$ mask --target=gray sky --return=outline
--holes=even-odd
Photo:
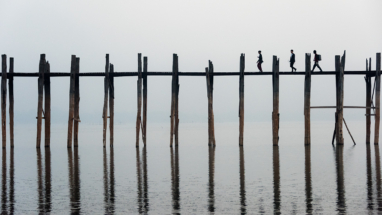
[[[210,1],[206,0],[180,1],[171,0],[155,1],[57,1],[0,0],[0,53],[15,58],[15,72],[37,72],[40,53],[46,53],[52,72],[69,72],[71,55],[74,54],[81,58],[81,72],[100,72],[104,70],[106,52],[110,54],[110,60],[115,66],[115,71],[137,71],[137,52],[148,57],[148,71],[172,71],[172,53],[178,53],[180,71],[203,71],[211,59],[216,71],[238,71],[240,53],[246,53],[246,71],[256,71],[257,51],[262,50],[264,61],[263,70],[271,71],[272,55],[280,57],[280,70],[289,71],[290,48],[296,52],[296,67],[301,72],[304,68],[304,55],[316,49],[323,59],[320,64],[323,70],[334,70],[334,56],[347,50],[346,70],[365,70],[365,58],[373,57],[372,68],[375,69],[375,54],[382,51],[382,0],[344,1],[323,0],[317,1]],[[245,76],[245,121],[270,121],[272,109],[271,76]],[[180,77],[180,120],[184,122],[207,122],[207,108],[206,85],[204,77]],[[216,77],[215,82],[214,99],[215,121],[238,121],[238,77]],[[280,81],[280,120],[303,121],[303,76],[281,76]],[[148,122],[168,122],[170,113],[171,77],[148,77]],[[82,122],[101,123],[103,100],[103,79],[83,77],[80,81],[81,100],[80,111]],[[37,110],[37,78],[15,78],[15,122],[34,122]],[[134,122],[136,115],[136,77],[126,77],[115,80],[115,115],[117,123]],[[69,85],[68,78],[52,78],[52,120],[56,123],[66,123],[68,115]],[[334,76],[313,76],[311,105],[335,105]],[[345,76],[345,105],[365,105],[365,84],[362,76]],[[312,110],[312,120],[333,120],[334,110]],[[364,110],[345,110],[345,119],[364,120]]]

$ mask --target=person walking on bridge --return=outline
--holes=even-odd
[[[292,70],[291,72],[298,70],[294,67],[295,59],[295,55],[293,50],[291,50],[290,65],[290,66]]]
[[[257,62],[257,66],[260,72],[263,72],[262,69],[261,65],[263,62],[261,51],[261,50],[258,51],[259,55],[258,58],[259,58]]]
[[[313,52],[314,53],[314,57],[313,62],[314,60],[314,65],[312,71],[313,72],[316,67],[318,67],[322,73],[322,70],[318,63],[321,59],[321,58],[317,53],[315,49]]]

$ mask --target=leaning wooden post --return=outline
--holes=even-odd
[[[14,101],[13,86],[13,82],[14,64],[14,60],[11,56],[10,61],[10,66],[9,73],[10,75],[8,85],[9,83],[9,105],[10,129],[10,144],[13,149],[14,145]]]
[[[43,93],[44,79],[44,75],[46,67],[46,65],[45,54],[41,54],[40,57],[39,71],[38,86],[38,99],[37,118],[37,130],[36,147],[39,148],[40,148],[41,142],[41,133],[43,108]]]
[[[76,56],[74,55],[71,56],[70,82],[69,99],[69,108],[68,127],[67,146],[69,148],[73,147],[72,146],[73,134],[73,128],[74,108],[74,88],[76,65]]]
[[[376,56],[376,73],[375,77],[376,87],[375,110],[375,131],[374,144],[377,145],[379,144],[379,136],[380,118],[380,96],[381,82],[380,78],[381,74],[381,53],[377,53]]]
[[[45,102],[44,106],[45,111],[44,113],[45,129],[45,147],[50,147],[51,126],[51,104],[50,85],[50,66],[49,62],[47,62],[44,76],[44,84]]]
[[[110,117],[110,121],[109,119],[110,127],[110,147],[113,147],[114,141],[114,65],[112,64],[110,64],[110,69],[109,80],[110,78],[109,84],[110,88],[109,95],[109,99]]]
[[[73,135],[74,143],[74,147],[78,147],[78,134],[80,118],[79,115],[79,104],[80,100],[79,83],[79,78],[80,62],[80,58],[76,58],[76,64],[74,84],[74,121],[73,119],[74,125],[74,137]]]
[[[180,88],[179,81],[179,73],[178,75],[179,70],[178,57],[176,54],[176,62],[175,67],[176,65],[175,74],[175,99],[174,116],[174,128],[175,142],[175,146],[178,146],[178,142],[179,138],[178,139],[179,123],[179,86]]]
[[[370,144],[371,122],[371,83],[371,74],[369,74],[370,70],[368,68],[368,61],[366,58],[366,72],[367,72],[365,77],[366,87],[366,144]]]
[[[339,56],[337,57],[336,55],[336,65],[338,65],[339,71],[338,70],[337,81],[337,104],[336,113],[337,117],[336,130],[336,139],[337,145],[343,145],[344,141],[343,136],[343,102],[344,76],[344,72],[343,67],[340,62],[339,60]]]
[[[147,68],[147,59],[146,55],[143,59],[143,113],[142,130],[142,136],[144,145],[146,145],[147,123]]]
[[[311,55],[306,53],[305,58],[305,80],[304,99],[304,106],[305,126],[305,145],[310,145],[311,141],[310,122],[310,109],[311,81],[311,74],[310,63]]]
[[[276,146],[278,145],[279,135],[279,61],[277,58],[277,56],[273,56],[273,77],[272,75],[273,81],[273,110],[272,115],[273,141],[273,145]]]
[[[141,53],[138,53],[138,71],[137,90],[137,110],[136,129],[136,147],[139,147],[139,135],[141,127],[141,117],[142,99],[142,64]]]
[[[108,109],[108,97],[109,79],[109,54],[106,54],[106,62],[105,69],[104,88],[104,97],[103,116],[103,147],[106,147],[106,135],[107,127]]]
[[[239,128],[239,146],[243,146],[244,125],[244,79],[245,61],[245,55],[243,54],[241,54],[240,61],[240,67],[239,86]]]
[[[207,67],[205,68],[206,74],[207,92],[208,104],[208,137],[209,135],[208,144],[210,146],[214,146],[216,145],[215,141],[214,128],[214,123],[213,104],[213,65],[211,61],[209,61],[209,67]]]
[[[7,74],[6,69],[7,71],[6,60],[6,55],[2,55],[2,71],[1,90],[1,96],[2,122],[2,147],[5,148],[6,148],[6,105],[7,89],[6,85],[7,79]]]

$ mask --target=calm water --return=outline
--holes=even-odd
[[[215,124],[217,148],[208,148],[207,143],[207,124],[180,124],[180,147],[169,148],[169,126],[165,124],[149,124],[147,147],[135,148],[135,124],[115,125],[115,149],[102,148],[102,125],[80,124],[80,145],[78,149],[66,150],[66,125],[52,125],[52,145],[50,149],[35,150],[35,125],[16,127],[16,147],[2,152],[1,205],[2,213],[29,214],[43,213],[62,214],[74,213],[93,214],[135,214],[139,213],[158,214],[182,213],[187,214],[238,214],[242,213],[255,214],[306,214],[310,213],[315,214],[378,214],[382,209],[382,196],[380,154],[378,146],[364,144],[365,136],[365,122],[347,122],[357,143],[354,147],[349,136],[345,135],[345,146],[336,148],[331,145],[331,140],[334,123],[312,122],[312,145],[306,148],[303,143],[303,123],[280,123],[280,147],[273,147],[271,140],[271,123],[246,123],[244,147],[238,147],[238,123]]]

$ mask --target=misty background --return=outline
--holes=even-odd
[[[51,67],[51,72],[69,72],[72,53],[80,58],[80,72],[103,72],[105,67],[105,54],[109,53],[116,72],[137,71],[137,53],[148,57],[148,71],[172,71],[172,54],[177,53],[179,57],[179,71],[203,72],[210,59],[216,72],[239,72],[240,53],[245,53],[246,60],[245,71],[258,71],[256,64],[258,50],[263,50],[263,71],[271,71],[273,54],[280,58],[280,71],[290,71],[289,63],[290,49],[294,49],[296,56],[295,68],[299,71],[304,71],[304,55],[315,50],[322,55],[321,68],[325,71],[333,71],[335,55],[342,55],[346,49],[346,70],[365,70],[365,59],[372,57],[372,70],[375,70],[375,54],[382,51],[382,1],[377,0],[357,1],[308,0],[304,1],[214,1],[210,0],[178,1],[173,0],[153,1],[72,1],[20,0],[12,1],[0,0],[0,54],[7,54],[9,67],[9,57],[15,57],[15,72],[38,72],[40,54],[45,53]],[[179,108],[180,122],[207,122],[207,97],[205,77],[190,77],[180,76]],[[245,122],[271,121],[272,105],[272,76],[245,76]],[[214,92],[214,113],[216,122],[238,122],[239,76],[215,77]],[[280,121],[303,121],[304,87],[304,76],[280,76]],[[80,77],[80,116],[82,123],[101,124],[104,94],[103,77]],[[169,122],[171,98],[171,76],[158,77],[148,76],[148,123]],[[37,103],[37,77],[14,77],[15,111],[15,124],[36,123]],[[115,81],[115,122],[119,124],[135,122],[137,108],[136,77],[117,77]],[[51,77],[52,123],[67,123],[69,103],[69,77]],[[312,76],[311,105],[335,105],[335,76]],[[362,75],[346,75],[345,80],[344,105],[365,106],[365,83]],[[311,109],[311,120],[334,120],[335,109]],[[344,114],[345,120],[365,120],[365,109],[345,109]]]

